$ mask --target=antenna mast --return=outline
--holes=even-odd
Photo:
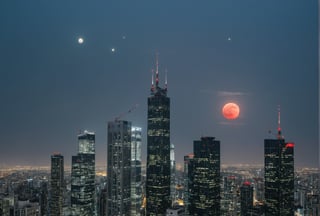
[[[167,89],[167,68],[165,71],[165,89]]]
[[[280,111],[280,105],[278,105],[278,125],[277,132],[278,130],[277,137],[278,139],[282,139],[281,130],[281,125],[280,122],[281,124],[280,119],[281,121],[280,116],[281,112]]]
[[[153,93],[154,89],[154,70],[152,68],[152,83],[151,90]]]
[[[159,81],[159,68],[158,55],[159,55],[157,51],[156,56],[156,87],[158,87]]]

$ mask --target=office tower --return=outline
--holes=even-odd
[[[233,215],[237,215],[238,209],[238,190],[237,177],[233,175],[228,175],[221,178],[223,179],[222,184],[223,191],[221,193],[221,214],[223,215],[225,214],[229,216]]]
[[[40,209],[41,210],[40,214],[41,216],[45,216],[48,215],[48,184],[45,180],[44,182],[41,182],[40,187],[40,195],[39,199]]]
[[[10,216],[10,203],[9,199],[8,199],[2,194],[0,194],[0,215],[3,216]]]
[[[170,175],[170,99],[167,95],[167,83],[164,88],[159,87],[159,82],[158,59],[156,65],[156,75],[155,86],[152,78],[151,96],[148,99],[148,119],[147,142],[147,162],[146,195],[146,209],[147,215],[166,215],[166,209],[171,208],[170,186],[171,182]]]
[[[241,212],[241,216],[250,216],[250,211],[253,207],[253,187],[252,187],[250,182],[247,181],[243,183],[243,184],[240,188],[240,198]]]
[[[107,190],[108,189],[104,188],[103,189],[99,191],[98,196],[98,216],[107,216],[107,211],[106,207],[107,201]]]
[[[131,123],[127,121],[119,120],[108,123],[108,127],[107,160],[107,194],[108,192],[107,201],[107,211],[109,216],[114,215],[119,215],[124,216],[130,215],[131,207],[131,133]]]
[[[192,172],[190,200],[189,215],[207,215],[216,216],[220,215],[220,142],[213,137],[203,137],[198,141],[194,141],[194,154]]]
[[[72,156],[71,184],[71,204],[73,215],[82,216],[91,216],[96,214],[96,207],[95,203],[96,199],[95,192],[95,133],[91,132],[85,130],[84,132],[78,135],[78,153],[76,156]]]
[[[222,180],[221,203],[221,207],[220,212],[221,210],[221,215],[237,215],[238,210],[238,204],[239,198],[238,200],[239,191],[238,182],[237,184],[238,178],[234,175],[230,175],[230,173],[225,173],[226,175],[221,178]]]
[[[174,144],[171,143],[170,150],[170,161],[171,177],[171,188],[170,190],[172,203],[174,203],[176,200],[176,168],[175,157],[174,148],[175,150]]]
[[[131,138],[131,215],[140,215],[140,210],[142,202],[142,193],[141,186],[142,188],[141,167],[141,156],[142,134],[142,129],[139,127],[132,127],[131,130],[132,133]]]
[[[190,199],[191,187],[192,183],[192,179],[193,171],[192,172],[194,154],[189,154],[185,156],[184,157],[184,197],[183,197],[185,209],[186,215],[189,215]]]
[[[265,139],[264,142],[265,170],[265,202],[266,206],[265,211],[265,215],[268,216],[273,215],[290,216],[294,215],[294,143],[286,143],[284,139],[281,134],[280,119],[280,110],[278,113],[278,133],[276,139]]]
[[[61,154],[57,153],[51,156],[51,177],[50,186],[51,184],[50,195],[49,208],[50,216],[62,216],[63,214],[62,209],[63,211],[63,200],[64,180],[64,158]]]

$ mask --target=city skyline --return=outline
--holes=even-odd
[[[263,139],[274,138],[277,130],[277,105],[281,106],[281,127],[286,140],[295,143],[295,167],[318,167],[318,80],[317,1],[272,1],[255,3],[247,0],[240,2],[229,0],[223,2],[206,2],[194,5],[191,1],[153,3],[142,1],[136,5],[128,1],[125,6],[118,3],[87,3],[83,1],[72,1],[65,3],[22,2],[18,4],[7,2],[0,2],[0,23],[4,30],[0,37],[1,76],[0,94],[3,104],[0,109],[0,129],[2,137],[0,158],[0,165],[49,165],[52,152],[62,152],[65,165],[71,165],[71,156],[76,154],[77,141],[76,136],[80,129],[94,131],[96,135],[96,164],[106,166],[107,157],[107,122],[124,113],[122,120],[127,120],[142,128],[142,164],[146,164],[147,98],[150,92],[152,68],[155,68],[155,53],[159,52],[160,83],[164,83],[167,69],[168,90],[171,100],[171,141],[175,146],[176,163],[183,164],[183,156],[192,152],[192,141],[201,136],[217,136],[221,142],[221,164],[263,164]],[[225,102],[237,102],[241,110],[239,119],[226,121],[220,112]],[[140,104],[133,112],[126,113],[134,104]],[[69,8],[76,8],[71,13]],[[84,40],[79,43],[80,36]]]

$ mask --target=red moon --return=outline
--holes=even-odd
[[[240,109],[238,105],[234,103],[228,103],[224,105],[222,109],[222,113],[225,118],[229,120],[233,120],[237,118],[238,118],[238,117],[240,113]]]

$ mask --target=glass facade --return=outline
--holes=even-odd
[[[189,215],[201,215],[220,216],[220,142],[213,137],[202,137],[200,141],[194,141],[194,156],[192,164],[191,184],[190,189],[190,195],[189,202],[190,200]]]
[[[174,203],[176,200],[176,170],[175,153],[175,149],[174,144],[171,143],[170,152],[170,158],[171,174],[171,188],[170,190],[172,203]]]
[[[107,195],[107,209],[108,215],[122,215],[129,216],[131,211],[131,133],[131,123],[127,121],[118,120],[120,121],[108,122],[108,126],[107,163]]]
[[[142,134],[142,129],[139,127],[132,127],[131,132],[132,132],[131,139],[131,215],[141,215],[140,210],[142,202],[142,189],[141,168],[141,156]]]
[[[249,216],[251,215],[250,212],[253,207],[253,187],[252,187],[250,182],[244,182],[242,186],[240,188],[240,194],[241,216]]]
[[[267,139],[264,141],[265,153],[265,198],[266,206],[265,215],[268,216],[278,215],[285,216],[290,216],[294,215],[294,145],[291,143],[285,143],[285,140],[281,138],[277,139]]]
[[[147,165],[146,188],[146,209],[147,215],[165,215],[167,209],[171,207],[170,185],[171,183],[170,148],[170,99],[167,95],[167,89],[160,88],[157,82],[157,85],[151,89],[151,95],[148,99],[148,119],[147,142]],[[158,81],[157,77],[156,81]]]
[[[193,154],[189,154],[189,155],[184,156],[184,203],[186,214],[189,215],[190,199],[191,188],[192,180],[192,176],[193,172],[192,169],[193,165],[193,161],[194,155]]]
[[[78,139],[79,151],[77,155],[72,157],[71,183],[71,204],[73,215],[84,216],[89,216],[96,215],[96,210],[95,177],[95,134],[91,132],[86,131],[82,134],[78,135]]]
[[[79,148],[78,153],[81,154],[95,154],[95,134],[86,130],[83,133],[78,135],[78,146]]]
[[[51,188],[50,192],[49,211],[50,215],[53,216],[62,216],[63,214],[63,200],[64,180],[64,157],[60,154],[55,154],[51,156],[51,179],[50,184]]]

